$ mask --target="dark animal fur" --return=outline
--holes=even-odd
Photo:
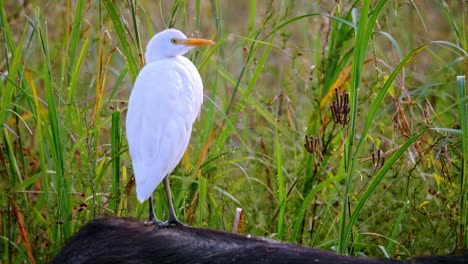
[[[71,263],[75,264],[88,263],[222,263],[468,263],[468,254],[460,256],[439,256],[419,258],[406,261],[391,260],[385,259],[380,260],[339,255],[334,253],[266,239],[238,235],[230,233],[207,229],[187,227],[177,227],[173,226],[159,229],[144,225],[140,222],[128,219],[106,218],[89,222],[74,236],[70,240],[51,263]]]

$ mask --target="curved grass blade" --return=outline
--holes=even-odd
[[[339,240],[338,253],[345,253],[347,245],[346,222],[346,216],[348,201],[348,194],[351,189],[351,180],[354,175],[354,166],[349,167],[350,163],[356,163],[357,158],[352,151],[355,137],[358,103],[358,91],[367,50],[376,20],[380,12],[387,1],[383,0],[379,1],[375,8],[368,18],[370,2],[369,0],[363,2],[356,35],[356,43],[353,52],[351,79],[350,98],[350,119],[348,127],[344,158],[345,170],[347,175],[343,200],[339,230]],[[360,139],[365,138],[365,134],[362,134]]]
[[[76,4],[74,18],[70,39],[70,51],[69,49],[70,68],[71,70],[74,63],[76,51],[76,48],[79,42],[80,27],[82,19],[82,17],[84,6],[84,1],[82,0],[78,0]],[[74,77],[74,71],[69,74]]]
[[[125,29],[121,21],[112,1],[108,0],[103,0],[103,2],[113,23],[115,29],[121,44],[122,48],[127,60],[128,67],[130,71],[133,80],[135,80],[138,74],[139,70],[136,61],[126,37]]]
[[[424,134],[428,130],[424,128],[424,130],[408,139],[398,150],[391,155],[374,177],[360,198],[357,204],[352,213],[348,224],[346,228],[345,236],[344,245],[347,245],[353,226],[357,219],[361,210],[366,202],[370,196],[374,191],[381,181],[385,175],[390,169],[395,162],[404,154],[406,150]]]
[[[457,95],[459,100],[460,120],[460,126],[462,133],[462,149],[463,153],[461,161],[460,176],[461,174],[460,189],[461,193],[460,202],[460,213],[461,217],[460,222],[460,248],[463,249],[463,245],[468,245],[468,216],[467,212],[468,206],[467,184],[468,174],[468,113],[466,100],[468,91],[468,85],[465,80],[466,76],[457,76]]]
[[[115,110],[112,114],[111,139],[111,151],[113,159],[111,162],[112,164],[112,194],[113,198],[110,202],[110,206],[111,210],[113,210],[116,215],[118,215],[118,207],[120,203],[120,153],[121,148],[120,121],[120,112]]]
[[[345,176],[344,172],[343,174],[338,174],[338,175],[334,177],[330,177],[326,180],[322,182],[309,191],[307,195],[304,199],[299,210],[298,211],[295,216],[295,222],[293,228],[292,239],[293,241],[297,241],[298,237],[300,234],[300,230],[302,226],[302,219],[304,219],[305,214],[312,200],[317,193],[322,190],[327,186],[333,183],[334,182],[338,182],[342,180]]]
[[[58,196],[57,216],[58,220],[61,224],[57,225],[57,229],[63,233],[59,236],[55,237],[55,239],[68,239],[71,235],[71,209],[72,207],[69,195],[69,186],[65,178],[64,161],[64,150],[62,144],[62,131],[57,113],[57,110],[55,102],[54,89],[52,85],[52,79],[49,52],[46,41],[40,28],[36,28],[41,48],[43,60],[43,66],[44,82],[50,125],[47,132],[51,142],[51,152],[54,163],[55,170],[56,188]]]
[[[281,147],[279,137],[279,131],[277,127],[275,133],[276,134],[275,141],[275,145],[276,159],[277,163],[276,165],[277,169],[278,189],[278,200],[279,212],[277,222],[277,236],[279,240],[283,240],[284,224],[284,219],[286,204],[286,200],[285,187],[282,162],[281,151]]]
[[[418,54],[423,50],[430,44],[442,44],[439,42],[432,42],[426,43],[414,49],[407,55],[403,58],[386,81],[383,87],[379,91],[376,97],[373,101],[371,105],[368,109],[364,126],[360,139],[352,156],[357,158],[351,160],[351,168],[350,166],[348,177],[352,177],[355,173],[358,159],[368,133],[378,111],[381,105],[388,90],[393,83],[395,79],[403,68],[412,58]],[[344,248],[347,243],[347,240],[350,234],[351,228],[347,228],[346,233],[341,233],[340,237],[340,246]],[[346,185],[345,198],[343,199],[347,200],[347,194],[349,193],[350,187]],[[344,240],[345,241],[341,241],[342,235]],[[345,232],[345,228],[340,231]],[[343,214],[347,211],[342,211]],[[351,221],[348,225],[352,224]],[[353,134],[354,137],[354,131]],[[351,132],[350,135],[351,138]]]

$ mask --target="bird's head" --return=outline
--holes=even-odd
[[[159,59],[171,57],[180,56],[184,54],[193,48],[199,46],[213,45],[215,42],[208,40],[204,39],[188,38],[180,31],[175,29],[167,29],[156,34],[149,42],[146,48],[145,59],[147,64]]]

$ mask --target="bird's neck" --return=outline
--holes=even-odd
[[[153,56],[146,54],[145,55],[145,60],[146,64],[150,64],[150,63],[162,60],[177,60],[184,56],[183,55],[173,56],[167,56],[157,55]]]

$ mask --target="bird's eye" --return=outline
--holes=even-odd
[[[178,41],[174,38],[173,37],[170,41],[172,42],[170,43],[176,44],[177,42]]]

